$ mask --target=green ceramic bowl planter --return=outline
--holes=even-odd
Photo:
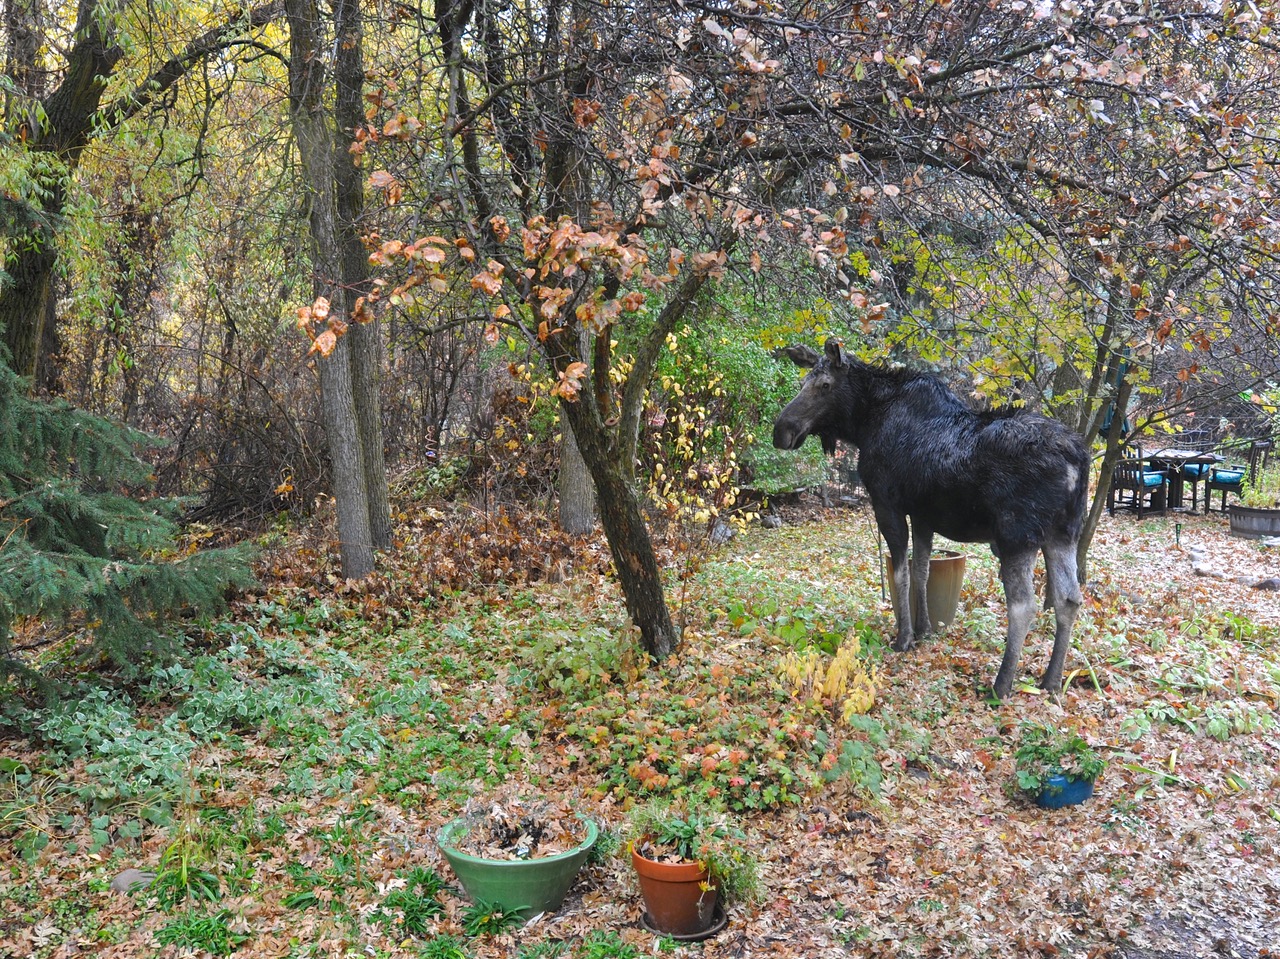
[[[465,819],[454,820],[440,830],[437,837],[440,848],[470,898],[474,901],[493,904],[509,912],[517,912],[527,917],[559,908],[599,835],[599,828],[593,820],[583,818],[586,838],[577,847],[556,855],[539,858],[505,860],[481,858],[461,852],[455,847],[471,827]]]

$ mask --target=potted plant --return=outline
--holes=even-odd
[[[1246,480],[1242,487],[1238,503],[1232,503],[1227,507],[1231,534],[1245,538],[1259,538],[1280,536],[1280,468],[1272,468],[1259,471],[1252,481]]]
[[[746,834],[724,814],[707,809],[666,807],[655,805],[639,808],[632,816],[630,850],[646,908],[644,923],[651,931],[682,941],[698,941],[716,934],[727,925],[726,903],[749,902],[758,897],[760,889],[757,864],[746,848]]]
[[[599,836],[599,828],[593,820],[574,813],[568,803],[530,800],[517,797],[469,805],[461,816],[442,827],[436,837],[440,848],[472,902],[527,916],[558,909]]]
[[[1020,728],[1020,736],[1015,755],[1017,787],[1032,798],[1042,808],[1055,809],[1080,803],[1092,795],[1095,781],[1105,768],[1105,762],[1077,731],[1024,721]]]

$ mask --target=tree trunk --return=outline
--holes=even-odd
[[[5,265],[10,278],[0,289],[0,322],[12,369],[24,378],[33,379],[37,371],[39,350],[44,337],[52,274],[56,260],[52,234],[42,238],[42,247],[35,250],[19,249]]]
[[[333,155],[337,213],[337,237],[340,248],[342,285],[349,302],[349,309],[353,309],[356,299],[370,292],[368,257],[360,233],[360,219],[365,210],[364,175],[350,150],[357,128],[364,123],[363,91],[365,76],[362,53],[362,20],[359,0],[338,0],[334,7],[336,29],[335,58],[335,116],[337,131]],[[377,319],[352,324],[346,336],[350,341],[351,379],[367,501],[368,523],[374,548],[384,550],[391,546],[391,529],[380,399],[381,340]]]
[[[641,633],[642,644],[651,657],[660,661],[674,652],[680,638],[666,605],[661,574],[635,486],[624,469],[614,444],[610,443],[606,426],[601,422],[590,398],[583,394],[576,403],[562,403],[562,409],[593,479],[598,493],[601,523],[609,545],[629,616]]]
[[[290,34],[290,114],[309,194],[314,295],[329,298],[332,316],[348,317],[351,305],[342,278],[343,254],[340,245],[334,139],[324,109],[326,41],[315,0],[287,0],[286,13]],[[374,534],[371,524],[364,455],[355,398],[352,351],[365,344],[354,344],[351,336],[342,336],[329,356],[317,358],[322,398],[322,414],[331,464],[332,483],[337,512],[342,571],[346,578],[362,578],[374,569]]]
[[[331,464],[333,492],[337,513],[342,575],[349,579],[360,579],[372,572],[375,565],[375,546],[369,511],[361,442],[351,380],[351,359],[352,341],[347,337],[341,337],[331,355],[317,360],[322,396],[322,414]]]
[[[566,417],[564,423],[558,484],[559,506],[559,523],[563,531],[572,535],[585,535],[591,533],[595,525],[595,492],[591,474],[578,446],[573,430]]]
[[[55,277],[46,295],[45,306],[45,317],[41,333],[41,342],[38,352],[34,383],[35,389],[47,397],[61,395],[66,385],[63,379],[64,361],[62,354],[62,343],[57,324],[56,307],[60,284]]]
[[[13,244],[3,268],[9,275],[8,282],[0,286],[0,325],[14,368],[23,375],[34,375],[42,337],[48,324],[49,285],[52,272],[52,232],[47,218],[32,209],[17,209],[13,224],[6,222],[6,233],[22,223],[36,240],[34,244]],[[40,99],[43,71],[37,69],[39,53],[43,40],[38,6],[31,0],[10,0],[3,7],[3,30],[6,39],[4,73],[11,83],[3,92],[3,118],[5,130],[32,136],[33,119],[26,111],[28,101]]]
[[[1121,455],[1121,436],[1125,411],[1132,393],[1132,382],[1128,376],[1122,378],[1115,399],[1116,409],[1108,435],[1094,497],[1084,523],[1077,550],[1077,566],[1079,580],[1084,583],[1087,572],[1087,555],[1101,518],[1110,488],[1115,466]]]

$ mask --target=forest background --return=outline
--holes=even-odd
[[[1068,4],[733,5],[437,4],[433,9],[353,3],[199,8],[82,2],[73,9],[32,2],[5,5],[4,270],[0,309],[14,411],[52,397],[168,441],[152,458],[158,493],[201,498],[187,518],[254,523],[333,498],[343,576],[361,578],[393,543],[386,466],[462,472],[487,464],[484,496],[558,499],[561,525],[580,534],[599,513],[631,618],[657,659],[676,645],[645,506],[709,522],[738,505],[734,488],[796,486],[758,433],[791,385],[768,351],[790,340],[837,334],[864,355],[909,360],[950,373],[974,398],[1044,409],[1095,441],[1109,424],[1082,559],[1122,446],[1155,429],[1249,436],[1264,430],[1277,362],[1273,9],[1267,6]],[[31,464],[77,441],[48,426],[13,461],[30,474],[5,493],[14,531],[4,549],[42,549],[39,529],[89,509],[83,501],[33,503]],[[54,562],[6,594],[5,620],[51,603]],[[100,641],[121,659],[120,608],[102,609]],[[75,545],[110,562],[106,543]]]

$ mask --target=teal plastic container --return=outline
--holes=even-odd
[[[1058,809],[1081,803],[1092,796],[1094,789],[1094,780],[1069,778],[1061,775],[1054,775],[1045,780],[1046,786],[1034,799],[1036,805],[1048,809]]]

